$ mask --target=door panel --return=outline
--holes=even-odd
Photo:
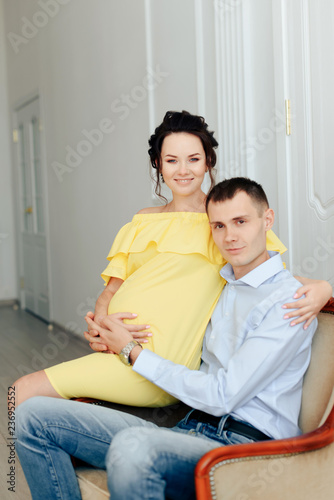
[[[333,94],[334,74],[332,59],[334,48],[334,36],[332,27],[334,20],[334,2],[327,0],[320,2],[313,0],[297,0],[293,2],[280,0],[281,32],[276,42],[282,46],[282,63],[277,62],[277,78],[284,80],[284,85],[277,81],[277,87],[283,87],[283,92],[278,94],[278,104],[289,98],[291,102],[291,135],[286,136],[279,152],[279,160],[284,158],[286,171],[281,173],[284,178],[285,186],[281,183],[280,187],[288,192],[288,203],[281,210],[286,213],[284,224],[289,227],[289,244],[291,269],[295,274],[328,280],[334,286],[334,173],[333,164],[334,156],[333,129],[334,98]],[[279,168],[284,163],[279,161]]]
[[[20,272],[21,276],[21,300],[22,306],[46,320],[50,319],[47,255],[45,227],[45,201],[40,142],[40,129],[39,102],[37,98],[17,110],[15,118],[18,132],[18,149],[17,154],[19,189],[20,195],[18,201],[19,222],[20,260],[22,268]]]

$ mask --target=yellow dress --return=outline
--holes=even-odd
[[[135,312],[139,316],[133,321],[138,324],[148,324],[153,335],[144,347],[176,363],[183,364],[192,369],[197,369],[200,362],[202,342],[206,327],[225,283],[219,272],[225,262],[213,241],[206,214],[189,212],[138,214],[118,232],[108,257],[110,263],[101,275],[107,283],[111,277],[121,278],[124,282],[109,303],[108,313],[121,312]],[[120,361],[117,355],[102,353],[95,353],[60,364],[45,370],[54,389],[64,398],[89,397],[138,406],[163,406],[175,403],[175,399],[136,373]],[[267,249],[283,252],[285,248],[273,232],[269,232],[267,238]]]

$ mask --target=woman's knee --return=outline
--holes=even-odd
[[[61,397],[55,390],[51,384],[44,370],[39,371],[31,373],[23,376],[16,381],[12,386],[15,391],[15,406],[19,406],[21,404],[25,401],[35,396]]]
[[[43,376],[41,372],[33,372],[35,373],[25,375],[21,377],[17,380],[15,382],[12,386],[15,392],[15,403],[17,407],[26,400],[32,397],[37,394],[39,383]]]

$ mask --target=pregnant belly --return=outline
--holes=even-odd
[[[178,315],[176,312],[170,313],[171,304],[165,301],[164,296],[166,290],[160,287],[145,286],[141,286],[139,280],[131,281],[126,280],[114,296],[111,301],[108,308],[108,314],[119,312],[125,312],[136,313],[137,317],[132,320],[125,320],[126,323],[143,324],[150,325],[149,331],[153,334],[145,346],[161,355],[166,356],[170,353],[171,347],[171,339],[167,338],[171,330],[175,330],[174,323]]]
[[[187,257],[185,267],[185,260],[174,256],[165,254],[160,258],[150,262],[150,266],[143,266],[125,280],[109,304],[108,313],[121,312],[130,312],[138,315],[135,319],[127,322],[150,325],[150,330],[153,335],[145,346],[163,357],[191,367],[197,367],[199,360],[204,333],[214,307],[222,288],[222,282],[217,270],[201,257],[197,255]]]

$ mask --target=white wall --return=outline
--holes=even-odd
[[[266,0],[246,0],[229,3],[203,0],[46,0],[3,0],[8,68],[8,104],[11,110],[33,92],[40,93],[47,177],[52,319],[64,325],[73,324],[82,329],[84,312],[93,306],[102,285],[99,275],[105,264],[105,258],[116,232],[138,209],[154,203],[148,173],[147,138],[168,109],[185,109],[203,114],[220,141],[218,177],[248,173],[263,182],[275,209],[277,202],[276,145],[274,135],[267,144],[260,138],[261,149],[253,148],[252,158],[242,153],[242,147],[269,126],[274,104],[271,19],[271,3]],[[103,141],[73,167],[65,158],[70,148],[76,150],[85,137],[82,131],[96,129],[104,118],[113,121],[114,131],[103,134]],[[155,90],[144,90],[148,69],[155,72]]]
[[[6,77],[7,73],[6,58],[6,42],[4,24],[4,19],[3,4],[1,1],[0,6],[0,149],[1,153],[0,160],[0,300],[9,300],[17,298],[17,283],[15,253],[15,240],[13,204],[12,173],[12,168],[10,150],[10,144],[9,113],[7,97],[7,82]]]

